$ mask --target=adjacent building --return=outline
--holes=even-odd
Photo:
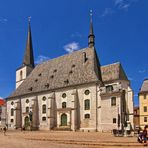
[[[137,106],[135,107],[134,108],[134,130],[139,130],[140,124],[140,111],[138,106]]]
[[[27,42],[24,58],[21,66],[16,71],[16,89],[7,99],[8,126],[13,129],[25,126],[26,128],[50,130],[70,130],[77,131],[75,130],[86,131],[110,131],[113,129],[120,129],[124,130],[128,122],[132,130],[133,126],[133,92],[130,86],[130,82],[127,77],[122,66],[119,62],[103,66],[101,66],[99,58],[97,55],[95,47],[95,36],[93,30],[93,25],[91,20],[90,25],[90,32],[88,38],[88,47],[44,62],[35,66],[34,62],[30,22],[29,23]]]
[[[145,79],[143,82],[142,86],[139,93],[139,102],[140,116],[140,127],[143,129],[145,125],[148,125],[148,79]]]
[[[0,127],[2,127],[6,126],[6,104],[4,100],[2,99],[0,99]]]

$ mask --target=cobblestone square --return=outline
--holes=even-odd
[[[99,148],[103,148],[110,147],[108,148],[121,147],[125,148],[128,147],[132,148],[139,147],[143,147],[143,144],[139,144],[136,137],[115,137],[110,133],[89,132],[72,132],[66,131],[68,132],[58,131],[50,131],[52,132],[46,131],[27,131],[23,132],[19,131],[7,131],[6,136],[4,136],[3,132],[0,132],[0,148],[46,148],[44,147],[53,148]]]

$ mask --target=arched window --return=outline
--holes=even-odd
[[[23,73],[24,72],[20,71],[20,80],[24,79],[23,78]]]
[[[89,110],[90,108],[90,100],[88,99],[86,100],[85,101],[85,107],[84,105],[85,109],[85,110]]]
[[[14,109],[12,107],[11,112],[11,116],[14,116]]]
[[[42,105],[42,113],[46,113],[46,105],[44,105],[46,104]]]
[[[63,102],[62,104],[62,108],[66,108],[66,102]]]
[[[90,114],[85,114],[85,119],[89,119],[90,118]]]
[[[29,107],[26,107],[26,113],[29,113]]]

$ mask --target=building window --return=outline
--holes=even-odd
[[[14,105],[14,102],[12,100],[11,105]]]
[[[26,113],[29,113],[29,107],[26,107]]]
[[[0,115],[2,112],[2,106],[0,106]]]
[[[42,117],[42,121],[46,121],[46,117]]]
[[[89,90],[85,90],[84,94],[85,92],[85,95],[89,95],[90,93],[90,91]]]
[[[66,93],[63,93],[62,96],[62,98],[66,98]]]
[[[44,101],[46,101],[46,97],[45,96],[41,99]]]
[[[15,121],[12,119],[9,121],[12,123]]]
[[[144,112],[147,112],[147,106],[144,106]]]
[[[42,105],[42,113],[46,113],[46,105],[44,105],[46,104]]]
[[[144,117],[144,122],[147,122],[147,117]]]
[[[86,100],[85,101],[85,110],[89,110],[90,108],[90,100],[88,99]]]
[[[116,118],[113,118],[113,122],[115,125],[116,121]]]
[[[113,90],[113,86],[112,85],[108,85],[107,87],[106,85],[106,91],[108,92],[112,92]]]
[[[62,104],[62,108],[66,108],[66,102],[63,102]]]
[[[145,94],[144,94],[144,98],[145,100],[147,95]]]
[[[11,116],[14,116],[14,109],[12,107],[11,112]]]
[[[20,71],[20,80],[24,79],[23,78],[23,73],[24,72]]]
[[[85,114],[84,118],[87,119],[91,118],[90,117],[90,114]]]
[[[112,97],[111,100],[111,106],[116,106],[116,97]]]
[[[27,105],[29,102],[28,98],[26,101]]]

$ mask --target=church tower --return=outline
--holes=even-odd
[[[34,66],[34,60],[33,51],[32,42],[31,29],[30,22],[30,18],[28,18],[28,33],[26,45],[25,53],[22,65],[21,66],[21,67],[16,70],[16,88],[22,83],[31,72],[33,70]]]

